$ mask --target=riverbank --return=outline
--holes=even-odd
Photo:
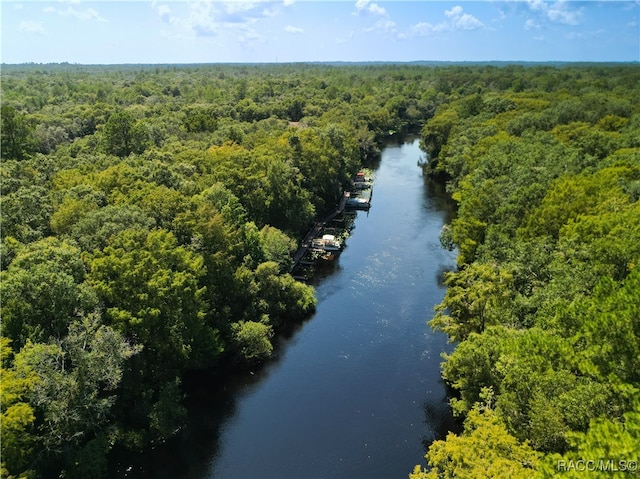
[[[362,477],[403,477],[424,454],[425,446],[456,427],[449,410],[446,389],[440,377],[440,354],[450,348],[443,334],[432,332],[425,324],[444,292],[441,282],[442,272],[455,267],[455,256],[439,247],[439,229],[450,218],[450,204],[439,186],[425,179],[416,163],[421,154],[417,139],[393,139],[386,145],[376,169],[376,205],[367,213],[358,211],[348,246],[328,270],[312,280],[318,300],[316,315],[277,338],[274,357],[262,368],[229,378],[228,382],[199,383],[186,400],[191,411],[188,426],[173,440],[157,448],[131,469],[126,477],[150,478],[181,477],[192,479],[275,477],[280,478],[328,477],[352,479]]]

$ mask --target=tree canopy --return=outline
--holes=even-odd
[[[434,443],[427,454],[430,471],[415,470],[411,477],[556,477],[560,461],[638,461],[637,405],[640,392],[639,366],[640,242],[639,214],[640,144],[639,76],[637,66],[610,69],[543,69],[518,77],[512,87],[502,90],[492,83],[479,83],[476,91],[453,91],[423,128],[423,146],[429,156],[424,172],[443,180],[458,206],[456,218],[442,230],[442,244],[458,251],[458,270],[445,274],[446,294],[429,324],[445,332],[457,346],[442,362],[443,377],[456,393],[450,402],[455,413],[466,417],[464,432]],[[593,471],[593,477],[607,477],[614,473],[610,469]],[[585,475],[569,469],[566,478]],[[478,72],[478,81],[488,78]],[[599,75],[608,70],[606,81]]]
[[[185,421],[183,378],[194,371],[254,366],[272,356],[274,336],[280,329],[311,314],[316,306],[313,288],[290,277],[291,252],[316,218],[335,207],[345,186],[389,132],[416,127],[434,106],[431,99],[422,99],[417,89],[407,96],[403,79],[393,77],[393,69],[336,68],[325,66],[209,66],[113,67],[2,65],[2,194],[1,239],[3,383],[2,475],[18,477],[102,477],[107,475],[107,456],[114,446],[137,450],[173,435]],[[421,82],[420,69],[407,68]]]
[[[466,432],[437,443],[430,455],[434,473],[447,476],[451,470],[503,472],[513,466],[517,472],[543,471],[548,458],[608,447],[597,431],[612,431],[611,446],[635,443],[634,403],[638,388],[638,285],[640,169],[639,73],[636,65],[343,65],[159,65],[155,66],[2,65],[0,267],[2,295],[2,475],[9,477],[103,477],[108,475],[107,457],[114,446],[138,450],[172,435],[185,421],[183,378],[190,372],[257,364],[272,355],[274,335],[289,322],[300,320],[315,310],[313,288],[290,277],[291,250],[317,218],[333,209],[361,164],[373,159],[390,133],[422,130],[423,145],[428,154],[426,172],[443,180],[458,205],[457,217],[442,234],[443,244],[459,249],[459,270],[446,275],[447,293],[432,322],[460,344],[444,362],[443,375],[458,393],[454,409],[468,417]],[[476,456],[468,450],[482,442]]]

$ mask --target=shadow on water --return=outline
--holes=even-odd
[[[114,450],[112,454],[111,478],[126,478],[137,479],[141,478],[168,479],[172,478],[196,479],[205,477],[210,457],[216,454],[220,446],[219,442],[220,432],[224,426],[225,418],[233,416],[236,404],[235,395],[226,388],[219,390],[201,387],[191,389],[185,404],[189,412],[188,420],[184,428],[173,437],[165,442],[135,455],[127,451]],[[211,408],[213,395],[215,407]],[[210,408],[204,413],[206,403]]]
[[[128,451],[114,450],[112,454],[110,478],[144,479],[201,479],[207,476],[211,461],[215,461],[220,449],[220,438],[229,420],[235,416],[238,402],[242,397],[268,378],[271,368],[276,367],[287,344],[304,325],[308,320],[299,322],[291,323],[283,328],[274,345],[274,353],[268,362],[246,369],[228,369],[223,372],[203,371],[192,373],[183,379],[184,388],[188,393],[185,398],[184,405],[188,412],[186,424],[175,436],[164,442],[135,455]]]
[[[463,422],[461,418],[454,417],[450,406],[446,399],[453,396],[455,392],[445,385],[446,396],[442,400],[428,401],[424,402],[424,411],[426,431],[422,438],[422,442],[425,454],[433,442],[437,440],[444,439],[449,432],[457,434],[461,433],[463,429]]]

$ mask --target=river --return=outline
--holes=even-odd
[[[426,323],[443,296],[442,273],[455,267],[455,255],[441,248],[438,237],[442,225],[448,220],[452,210],[441,187],[424,178],[417,163],[422,156],[417,137],[390,141],[383,150],[376,172],[370,212],[359,212],[348,244],[329,273],[316,280],[317,310],[314,316],[278,341],[275,358],[260,370],[237,377],[221,386],[201,385],[190,396],[190,424],[178,437],[156,450],[140,465],[128,469],[129,477],[209,479],[405,478],[415,464],[424,464],[425,446],[454,427],[439,369],[442,352],[452,349],[443,334],[433,332]]]

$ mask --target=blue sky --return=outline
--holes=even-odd
[[[74,0],[51,1],[27,0],[20,1],[2,0],[0,8],[2,34],[1,59],[3,63],[58,62],[97,64],[143,63],[288,62],[321,61],[409,61],[424,60],[449,61],[640,61],[640,0],[614,1],[568,1],[520,0],[498,1],[376,1],[242,0],[150,1],[140,0],[95,2]]]

